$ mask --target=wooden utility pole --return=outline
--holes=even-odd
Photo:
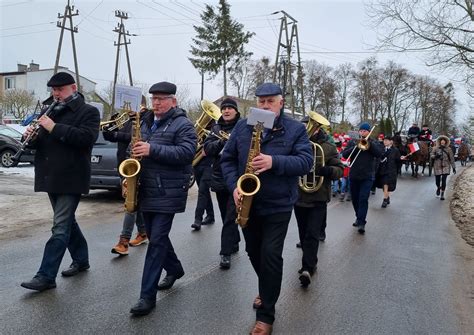
[[[58,14],[58,19],[62,19],[62,22],[57,20],[57,27],[61,28],[60,37],[58,45],[56,60],[54,70],[54,75],[58,72],[60,56],[64,34],[64,30],[69,30],[71,33],[71,37],[73,52],[74,61],[77,87],[79,92],[81,91],[80,81],[80,77],[78,67],[77,56],[75,44],[74,33],[78,33],[78,26],[73,27],[72,17],[79,15],[78,9],[74,14],[74,6],[70,6],[70,0],[68,0],[67,4],[65,8],[64,15]],[[69,21],[69,27],[66,27],[66,22],[67,18]]]
[[[115,11],[115,16],[120,18],[120,23],[118,23],[116,29],[115,27],[113,31],[118,34],[118,40],[116,43],[114,40],[114,44],[117,48],[115,67],[113,87],[112,96],[112,100],[111,109],[113,114],[115,107],[115,94],[118,75],[119,60],[120,52],[120,46],[123,45],[125,46],[126,58],[128,70],[130,86],[133,86],[133,82],[132,77],[131,68],[128,50],[128,44],[130,44],[130,38],[127,42],[126,36],[133,36],[129,32],[125,30],[124,20],[128,19],[128,13],[118,10]],[[123,42],[121,41],[123,36]]]
[[[273,76],[273,82],[279,83],[283,91],[285,98],[285,104],[291,109],[293,117],[295,117],[295,112],[299,112],[304,118],[305,114],[303,87],[303,74],[301,61],[297,25],[297,21],[286,12],[282,10],[271,14],[282,13],[280,29]],[[296,61],[292,61],[294,58],[294,49],[296,49]],[[296,80],[293,76],[296,68]]]

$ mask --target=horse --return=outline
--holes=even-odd
[[[429,167],[429,176],[431,176],[432,166],[430,157],[431,149],[431,141],[416,141],[416,138],[409,136],[407,146],[407,151],[409,151],[408,144],[414,143],[418,143],[419,149],[408,156],[410,160],[410,164],[412,172],[412,177],[418,178],[418,174],[419,166],[421,166],[422,170],[421,174],[424,175],[424,171],[428,163]]]
[[[465,166],[467,162],[467,160],[469,156],[469,149],[467,144],[463,142],[461,142],[460,146],[459,144],[458,152],[457,156],[459,161],[461,162],[461,166]]]

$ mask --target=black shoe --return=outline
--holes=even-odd
[[[365,234],[365,225],[360,225],[358,229],[358,231],[361,235]]]
[[[386,208],[388,204],[388,200],[387,199],[383,199],[383,204],[382,202],[381,208]]]
[[[302,248],[302,246],[301,242],[298,242],[296,245],[297,248]]]
[[[372,193],[370,194],[375,195],[376,193],[376,191],[374,190],[370,192]]]
[[[202,222],[197,220],[195,220],[195,222],[191,225],[191,229],[192,227],[195,231],[199,231],[201,228],[201,226]]]
[[[202,225],[210,225],[215,223],[215,221],[214,217],[208,216],[206,216],[202,222]]]
[[[441,193],[440,200],[445,200],[444,196],[444,192],[442,191]]]
[[[234,245],[231,251],[231,254],[237,253],[239,250],[239,245],[238,243]]]
[[[21,285],[23,287],[31,290],[35,290],[41,292],[49,289],[56,288],[56,284],[55,281],[49,281],[45,279],[41,279],[43,278],[36,276],[32,278],[32,280],[26,282],[22,282]]]
[[[440,191],[439,187],[436,192],[436,196],[440,196],[441,191]]]
[[[326,234],[325,232],[321,232],[319,237],[319,241],[324,242],[326,238]]]
[[[358,224],[356,220],[352,225],[354,227],[358,227]]]
[[[306,288],[307,287],[308,287],[311,282],[311,276],[309,272],[305,270],[304,272],[303,270],[299,277],[300,282],[302,287]]]
[[[137,316],[143,316],[148,314],[154,309],[156,305],[156,301],[152,301],[142,298],[140,298],[136,304],[131,308],[130,313]]]
[[[166,290],[171,288],[176,280],[179,279],[184,276],[184,271],[176,275],[168,275],[168,273],[158,285],[157,288],[159,290]]]
[[[387,204],[390,204],[390,197],[388,197],[387,200]]]
[[[61,272],[62,276],[69,277],[77,275],[80,272],[88,270],[90,268],[90,264],[80,265],[77,263],[72,263],[68,269]]]
[[[227,255],[221,255],[221,260],[219,265],[221,269],[230,269],[231,265],[231,257]]]

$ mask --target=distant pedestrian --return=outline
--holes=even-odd
[[[453,153],[450,147],[450,141],[447,136],[441,135],[436,141],[435,147],[433,148],[431,156],[434,161],[434,171],[436,182],[436,196],[440,196],[440,200],[445,200],[444,196],[446,187],[446,183],[447,177],[450,173],[452,166],[453,173],[456,174],[456,167]]]
[[[386,208],[390,203],[390,192],[394,192],[396,188],[397,176],[397,169],[400,159],[400,153],[397,148],[393,147],[393,141],[391,137],[385,137],[383,141],[384,147],[384,151],[380,160],[378,168],[376,175],[376,183],[377,187],[383,189],[384,196],[383,201],[381,207]]]

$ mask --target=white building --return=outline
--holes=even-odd
[[[22,89],[27,91],[34,95],[34,101],[38,100],[41,102],[49,97],[51,89],[46,86],[48,80],[54,75],[54,68],[44,69],[40,69],[38,64],[31,62],[29,66],[22,64],[18,64],[18,69],[14,72],[6,72],[0,73],[0,96],[3,95],[6,90],[13,89]],[[80,75],[80,90],[84,95],[95,91],[96,83]],[[76,74],[65,67],[59,67],[58,72],[67,72],[76,78]],[[4,115],[4,119],[8,119],[10,115]]]

